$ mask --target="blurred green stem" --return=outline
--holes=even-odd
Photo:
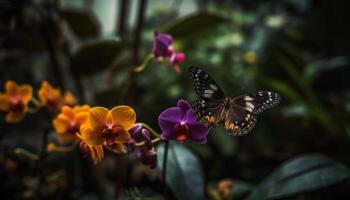
[[[153,144],[158,142],[162,140],[158,137],[150,141],[153,143]],[[146,142],[139,142],[141,143],[137,143],[133,144],[137,147],[140,147],[146,144],[144,143]]]
[[[140,66],[137,66],[133,68],[133,72],[137,73],[141,72],[146,69],[149,65],[153,58],[153,54],[148,54],[145,58],[143,62]]]
[[[15,154],[18,154],[23,155],[31,159],[32,160],[39,160],[40,158],[40,156],[29,151],[23,148],[15,148],[14,151]]]
[[[160,134],[156,132],[156,131],[146,124],[144,123],[142,123],[142,126],[146,128],[146,129],[150,131],[153,136],[158,137],[160,136]]]

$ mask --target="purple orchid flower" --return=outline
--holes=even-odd
[[[197,121],[192,109],[188,102],[184,100],[179,100],[177,103],[177,107],[172,107],[165,110],[161,113],[158,120],[161,131],[162,129],[161,139],[166,140],[176,140],[182,143],[187,139],[200,144],[206,143],[208,132],[209,134],[209,129]]]
[[[171,45],[173,40],[172,36],[171,35],[158,32],[155,32],[154,35],[153,50],[152,50],[154,58],[169,57],[173,54],[174,51]]]
[[[156,168],[157,164],[157,154],[155,150],[155,148],[151,140],[149,131],[146,129],[142,128],[142,124],[138,123],[136,123],[130,131],[132,138],[132,143],[145,141],[145,145],[144,146],[133,149],[136,155],[140,160],[143,164],[148,165],[152,169]],[[131,146],[133,145],[128,145]]]

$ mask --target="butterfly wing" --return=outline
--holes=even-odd
[[[225,117],[224,126],[229,135],[240,136],[249,133],[254,127],[257,121],[257,116],[243,108],[239,105],[232,103],[231,103],[229,108],[226,113]]]
[[[215,81],[211,79],[211,77],[203,70],[197,67],[190,67],[189,69],[190,75],[195,91],[199,98],[194,102],[192,106],[194,110],[194,113],[197,119],[203,124],[207,126],[215,126],[219,123],[225,119],[223,114],[224,110],[224,98],[225,98],[224,94]]]
[[[194,108],[194,113],[198,121],[207,126],[216,126],[216,125],[224,120],[224,101],[222,100],[212,100],[205,98],[199,97],[192,105],[193,110]]]
[[[258,114],[269,108],[270,108],[278,104],[281,100],[281,96],[277,93],[269,91],[258,91],[258,92],[251,94],[238,96],[237,98],[234,98],[234,103],[240,106],[249,112],[253,113],[254,114]]]
[[[207,99],[211,99],[222,100],[225,98],[224,94],[215,81],[211,79],[211,77],[203,70],[197,67],[193,66],[189,68],[190,76],[197,95],[202,98]]]

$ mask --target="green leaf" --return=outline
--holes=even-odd
[[[70,9],[66,9],[61,12],[62,17],[63,17],[77,37],[81,39],[95,38],[99,36],[100,36],[100,25],[94,13],[86,10]]]
[[[235,200],[241,198],[246,195],[254,189],[254,186],[252,184],[239,180],[234,180],[233,183],[231,191],[231,195],[232,194],[230,199],[233,200]]]
[[[71,68],[74,75],[79,76],[90,75],[105,69],[111,65],[120,51],[121,49],[118,40],[112,39],[104,39],[91,42],[85,45],[81,46],[73,56],[71,63]]]
[[[198,158],[189,150],[183,145],[178,144],[174,143],[169,143],[167,165],[166,182],[170,189],[171,189],[178,200],[188,199],[195,200],[204,200],[204,184],[202,168]],[[158,160],[158,167],[163,170],[163,166],[164,148],[165,145],[161,144],[162,145],[157,146]]]
[[[338,183],[350,177],[350,172],[348,168],[342,164],[323,155],[319,154],[311,154],[307,155],[303,155],[293,159],[283,164],[270,175],[248,196],[247,200],[253,200],[274,199],[286,197],[309,191],[311,191],[337,183]]]
[[[218,25],[223,23],[227,21],[226,19],[218,15],[207,13],[197,13],[199,14],[195,14],[183,17],[175,20],[160,30],[164,32],[171,34],[174,38],[178,39],[182,37],[186,37],[200,34],[204,31],[215,28]]]

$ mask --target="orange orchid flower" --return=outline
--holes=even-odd
[[[80,127],[80,133],[78,133],[78,137],[87,144],[91,146],[96,146],[104,144],[115,151],[120,153],[124,152],[124,146],[123,144],[128,142],[131,138],[129,131],[135,123],[136,119],[136,113],[131,107],[122,105],[124,106],[117,106],[110,110],[106,108],[102,107],[95,107],[90,109],[89,111],[87,123]]]
[[[103,157],[104,157],[104,153],[102,145],[92,146],[87,144],[83,141],[81,141],[79,145],[84,155],[85,156],[86,156],[90,155],[95,165],[102,161]]]
[[[19,85],[13,81],[10,80],[6,82],[5,87],[5,93],[0,93],[0,110],[6,111],[7,113],[5,119],[6,123],[14,123],[18,122],[23,119],[26,114],[28,111],[28,104],[32,97],[32,88],[31,86],[26,84],[22,85]]]
[[[77,100],[76,97],[70,92],[68,91],[64,93],[63,98],[63,105],[71,106],[72,107],[76,105],[77,104]]]
[[[53,111],[58,110],[62,102],[62,97],[60,89],[55,88],[50,85],[47,81],[43,81],[39,90],[38,93],[39,98],[42,106],[46,106],[49,111]]]
[[[53,127],[54,125],[56,131],[59,135],[59,140],[62,142],[71,142],[78,139],[76,135],[77,132],[79,132],[80,126],[86,122],[87,120],[88,112],[91,106],[85,105],[81,106],[76,106],[73,108],[68,106],[64,106],[62,107],[61,112],[53,121]]]

